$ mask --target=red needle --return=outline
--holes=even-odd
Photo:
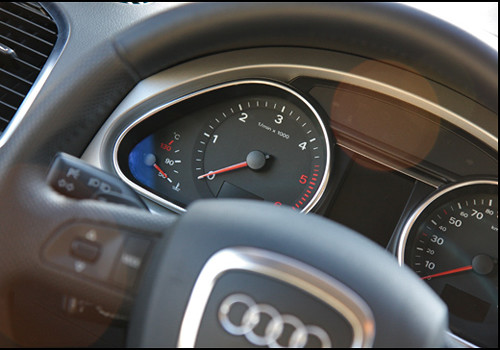
[[[198,179],[201,179],[209,176],[218,174],[234,170],[248,166],[248,164],[245,160],[244,162],[238,163],[215,171],[211,171],[203,175],[199,176],[198,175]]]
[[[472,270],[473,269],[472,265],[468,265],[470,266],[467,266],[450,270],[443,272],[431,275],[425,276],[426,277],[421,277],[421,279],[428,279],[456,273],[465,271]]]
[[[164,171],[156,164],[153,165],[155,169],[159,171],[165,178],[169,178],[168,177]]]

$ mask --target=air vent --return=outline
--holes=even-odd
[[[0,2],[0,135],[5,130],[34,83],[46,62],[55,44],[57,37],[57,28],[53,20],[38,3],[14,3]]]

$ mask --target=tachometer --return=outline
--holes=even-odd
[[[406,225],[400,238],[398,249],[399,264],[407,264],[442,297],[448,306],[450,313],[450,327],[454,333],[478,345],[491,346],[497,344],[498,308],[498,185],[496,181],[474,181],[448,187],[430,198],[415,212]]]
[[[218,112],[201,131],[194,150],[194,176],[200,188],[207,187],[210,193],[206,196],[219,197],[232,197],[262,199],[280,205],[285,204],[301,210],[312,207],[319,192],[321,181],[324,177],[326,160],[328,155],[325,137],[314,118],[307,110],[281,97],[261,95],[235,99],[220,105]]]

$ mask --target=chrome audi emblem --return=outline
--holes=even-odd
[[[270,305],[262,304],[258,304],[250,297],[244,294],[233,294],[226,298],[220,305],[218,315],[219,320],[223,328],[229,333],[236,336],[244,336],[251,343],[257,346],[284,347],[277,342],[286,343],[288,339],[281,339],[286,325],[291,326],[294,330],[289,337],[286,347],[297,348],[302,348],[313,338],[317,339],[323,348],[327,348],[331,347],[331,341],[329,335],[322,328],[312,325],[306,325],[295,316],[287,314],[283,315]],[[229,318],[232,308],[239,304],[246,309],[239,325],[234,323]],[[263,335],[256,334],[254,331],[261,321],[262,315],[269,319]]]

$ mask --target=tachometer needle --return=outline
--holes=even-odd
[[[257,171],[263,169],[266,164],[266,160],[270,159],[270,155],[264,153],[256,150],[257,151],[251,151],[247,156],[245,161],[228,166],[214,171],[209,171],[208,173],[198,176],[197,179],[202,179],[214,175],[227,172],[238,169],[248,167],[253,170]]]
[[[421,277],[422,280],[438,277],[448,275],[457,273],[465,271],[468,271],[473,269],[473,267],[472,265],[468,265],[463,267],[450,270],[435,274],[426,276],[425,277]]]
[[[245,160],[244,162],[239,163],[226,167],[219,169],[215,171],[211,171],[207,173],[197,177],[197,179],[202,179],[209,176],[218,174],[231,171],[234,170],[246,167],[248,166],[248,164]]]

